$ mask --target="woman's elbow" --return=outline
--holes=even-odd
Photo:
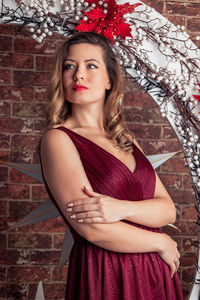
[[[103,237],[102,231],[100,227],[103,224],[90,224],[88,230],[86,230],[81,234],[83,238],[84,237],[87,240],[92,243],[101,242]]]
[[[169,221],[167,222],[171,224],[175,223],[176,219],[176,208],[174,204],[172,204],[170,210],[169,217]]]

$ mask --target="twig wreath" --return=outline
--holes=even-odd
[[[200,85],[200,51],[185,31],[184,26],[175,26],[153,9],[139,1],[91,0],[45,0],[15,0],[15,7],[7,5],[2,1],[0,18],[3,24],[14,23],[19,23],[21,28],[28,26],[33,39],[41,44],[44,38],[56,32],[67,37],[76,31],[95,31],[108,37],[112,42],[114,50],[118,55],[121,66],[132,76],[133,80],[137,81],[145,91],[149,93],[160,109],[162,116],[167,118],[181,143],[184,155],[185,164],[189,169],[197,202],[196,207],[198,214],[197,224],[200,225],[200,94],[198,89]],[[200,284],[200,254],[199,257],[198,266],[190,299],[198,299]],[[199,35],[195,39],[200,40]]]

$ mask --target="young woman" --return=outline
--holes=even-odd
[[[41,161],[45,183],[50,196],[54,199],[74,237],[74,244],[70,255],[66,294],[66,300],[169,300],[182,299],[182,295],[179,281],[176,271],[179,265],[180,256],[176,242],[158,228],[175,221],[176,214],[173,202],[142,150],[125,125],[122,113],[122,103],[123,89],[121,69],[112,50],[112,46],[106,38],[93,32],[84,32],[75,34],[62,44],[57,53],[56,63],[49,89],[50,102],[47,112],[48,127],[41,140]]]

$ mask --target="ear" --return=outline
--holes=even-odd
[[[110,81],[108,81],[106,86],[106,90],[110,90],[111,89],[111,85]]]

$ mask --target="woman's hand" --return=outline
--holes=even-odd
[[[161,250],[157,252],[163,260],[169,265],[171,276],[172,277],[177,270],[180,264],[179,259],[180,259],[180,255],[178,250],[177,247],[177,243],[166,234],[164,232],[161,237],[162,239],[160,244]]]
[[[125,217],[123,214],[122,204],[122,200],[116,199],[109,196],[100,194],[90,190],[84,186],[83,190],[89,198],[80,199],[68,204],[67,211],[71,213],[70,218],[75,218],[78,222],[89,223],[109,223],[116,222],[121,220]]]

